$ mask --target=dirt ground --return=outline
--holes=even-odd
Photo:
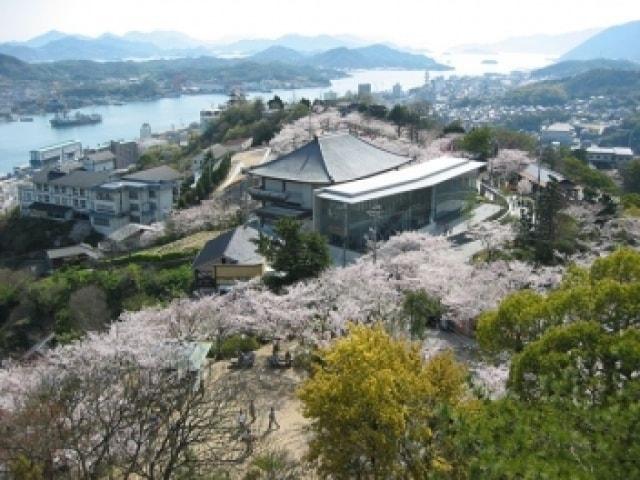
[[[229,368],[230,361],[212,362],[209,367],[208,385],[220,379],[231,380],[241,393],[234,406],[234,411],[238,412],[243,409],[250,423],[249,408],[250,402],[253,398],[256,411],[256,420],[250,426],[251,434],[254,439],[252,453],[239,462],[229,465],[228,469],[232,478],[241,478],[248,468],[254,458],[268,451],[285,450],[294,458],[300,459],[306,451],[307,435],[305,428],[308,422],[302,417],[300,401],[295,397],[295,389],[306,377],[305,373],[292,369],[273,369],[267,366],[267,358],[272,354],[272,345],[266,345],[255,352],[256,358],[253,368],[237,370]],[[275,407],[279,428],[268,430],[270,406]],[[294,345],[281,343],[281,356],[288,348],[293,352]]]

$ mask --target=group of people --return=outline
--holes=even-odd
[[[256,405],[253,399],[249,402],[249,406],[248,413],[249,411],[250,422],[247,420],[247,415],[243,409],[238,414],[238,429],[243,433],[250,433],[251,427],[256,421],[257,418],[256,413]],[[276,408],[272,405],[269,409],[269,425],[267,428],[268,432],[275,429],[279,429],[280,425],[276,417]]]

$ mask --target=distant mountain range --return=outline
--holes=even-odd
[[[354,48],[339,47],[315,54],[305,54],[290,48],[279,46],[273,46],[246,59],[258,62],[269,62],[278,61],[283,63],[314,66],[323,68],[342,69],[400,68],[405,69],[451,70],[451,67],[439,63],[424,55],[405,52],[380,44]]]
[[[292,34],[288,34],[275,39],[246,39],[223,45],[214,45],[211,47],[214,52],[221,55],[250,55],[275,47],[282,47],[304,53],[316,53],[342,47],[351,48],[361,47],[367,44],[364,40],[350,36],[331,36],[327,35],[307,36]]]
[[[350,69],[389,68],[445,70],[450,69],[421,54],[410,53],[382,44],[363,46],[363,42],[353,37],[320,35],[315,36],[288,35],[272,40],[244,40],[226,45],[209,45],[181,33],[169,31],[141,32],[129,32],[122,36],[107,34],[94,38],[66,34],[56,31],[51,31],[25,42],[0,44],[0,53],[32,63],[68,60],[118,61],[130,59],[190,58],[219,56],[244,58],[260,63],[278,62],[295,65],[305,65],[323,68]]]
[[[112,61],[128,59],[141,59],[166,57],[210,55],[211,51],[207,47],[199,46],[197,42],[184,35],[174,32],[157,32],[147,33],[131,32],[120,37],[112,34],[104,34],[96,38],[65,34],[57,31],[51,31],[24,42],[12,42],[0,44],[0,53],[13,56],[27,62],[46,62],[62,60],[85,60]]]
[[[555,57],[565,53],[602,31],[602,29],[589,29],[584,30],[555,35],[546,35],[544,34],[509,38],[502,41],[489,44],[477,44],[463,45],[453,48],[452,51],[456,53],[473,53],[484,54],[507,53],[529,53],[544,54]]]
[[[562,56],[561,60],[587,60],[600,58],[629,60],[633,61],[640,62],[640,20],[608,28],[577,46]]]
[[[287,35],[274,39],[247,39],[225,44],[213,44],[198,40],[181,33],[172,31],[129,32],[121,36],[106,33],[96,38],[68,34],[53,30],[24,42],[9,42],[0,44],[0,53],[13,56],[27,62],[45,62],[61,60],[86,60],[109,61],[132,59],[209,56],[242,57],[251,55],[276,46],[287,48],[306,54],[317,53],[341,47],[352,48],[364,46],[366,42],[354,37],[321,35],[315,36]]]

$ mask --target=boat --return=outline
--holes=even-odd
[[[56,113],[55,117],[49,121],[53,128],[61,128],[75,126],[87,125],[101,123],[102,121],[102,116],[98,114],[85,114],[78,112],[71,116],[66,112],[61,113]]]
[[[32,122],[34,121],[33,117],[25,116],[21,116],[19,119],[20,122]]]

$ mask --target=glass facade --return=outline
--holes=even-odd
[[[358,251],[366,251],[367,237],[372,237],[373,230],[377,226],[377,240],[386,240],[399,232],[422,229],[432,222],[448,221],[453,217],[459,215],[470,195],[475,189],[475,175],[464,175],[435,186],[403,192],[398,194],[357,203],[349,204],[333,200],[317,197],[314,212],[316,230],[327,237],[330,244],[340,247],[344,246],[346,236],[348,249]]]

